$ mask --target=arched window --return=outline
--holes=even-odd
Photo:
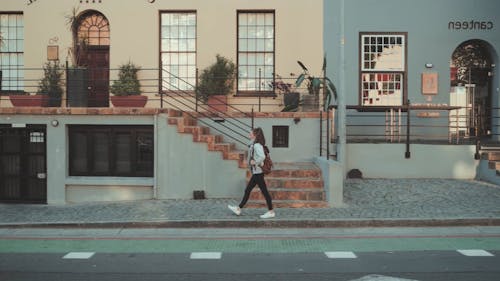
[[[78,40],[80,42],[84,42],[90,46],[110,46],[110,30],[109,23],[105,16],[100,13],[95,11],[91,11],[81,16],[77,30]]]

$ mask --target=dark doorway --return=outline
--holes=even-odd
[[[109,46],[98,46],[94,47],[92,46],[87,49],[85,55],[81,59],[81,65],[84,65],[88,70],[88,91],[89,89],[88,104],[89,107],[109,107]]]
[[[47,197],[46,158],[46,130],[45,126],[37,125],[24,125],[19,128],[12,127],[11,125],[0,125],[0,202],[7,202],[34,203],[46,203]]]
[[[466,136],[490,136],[492,129],[492,120],[491,116],[492,106],[492,60],[488,42],[480,40],[469,40],[459,45],[455,50],[452,55],[450,75],[451,87],[451,105],[463,106],[463,109],[449,113],[458,116],[456,124],[460,131],[460,135]]]
[[[110,39],[110,28],[108,20],[104,15],[97,11],[89,10],[81,14],[75,31],[77,40],[76,44],[77,56],[77,63],[79,67],[84,67],[88,69],[88,107],[109,107],[109,61]]]

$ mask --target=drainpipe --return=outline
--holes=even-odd
[[[340,46],[340,69],[338,101],[338,134],[340,147],[338,149],[338,160],[341,164],[343,168],[343,174],[344,178],[346,177],[347,165],[346,161],[347,161],[346,153],[347,149],[346,144],[346,102],[345,95],[346,97],[345,84],[345,0],[341,0],[340,3]]]
[[[159,131],[158,122],[158,114],[154,114],[154,152],[155,150],[154,157],[154,171],[153,192],[153,199],[157,199],[158,197],[158,190],[157,192],[158,184],[158,146],[159,148],[158,141],[158,129]]]

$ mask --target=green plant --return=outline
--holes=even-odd
[[[129,62],[119,66],[118,80],[113,81],[113,84],[110,89],[111,93],[117,96],[139,95],[141,94],[140,89],[141,85],[137,75],[140,69],[140,68],[136,66],[133,63]]]
[[[295,85],[296,87],[300,87],[304,81],[307,81],[307,87],[309,94],[319,96],[321,90],[324,90],[323,103],[325,111],[330,104],[333,95],[334,100],[337,101],[337,93],[336,88],[332,81],[326,76],[326,56],[323,61],[322,73],[323,77],[318,77],[312,76],[309,72],[307,68],[301,61],[296,61],[301,67],[303,71],[296,80]]]
[[[203,102],[207,101],[209,96],[216,95],[227,95],[231,93],[233,89],[235,75],[236,73],[236,67],[234,63],[230,60],[218,54],[216,56],[216,62],[211,65],[202,71],[198,85],[196,89],[196,94]]]
[[[63,67],[56,62],[47,62],[44,66],[43,70],[44,72],[44,77],[40,80],[38,88],[37,93],[42,94],[47,94],[52,97],[56,97],[60,98],[63,92],[62,83]]]
[[[43,69],[44,73],[44,77],[40,81],[38,87],[37,93],[47,95],[49,96],[49,106],[53,107],[57,107],[61,105],[61,100],[63,92],[62,82],[63,70],[63,66],[58,64],[58,62],[49,62],[44,65]]]

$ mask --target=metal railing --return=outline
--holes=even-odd
[[[306,85],[300,88],[294,87],[296,77],[282,77],[278,75],[271,80],[259,79],[258,90],[253,92],[235,92],[238,98],[228,102],[215,98],[217,104],[227,107],[227,112],[223,110],[218,110],[216,105],[207,104],[201,101],[195,91],[197,85],[190,84],[187,80],[164,69],[152,68],[140,68],[138,76],[141,87],[141,94],[148,96],[148,107],[168,107],[185,112],[205,125],[212,128],[234,140],[245,145],[249,130],[254,126],[254,114],[256,110],[260,112],[265,108],[272,109],[267,111],[280,111],[288,107],[286,103],[292,97],[291,101],[295,103],[295,110],[319,111],[320,106],[317,100],[312,99],[307,93]],[[119,69],[93,68],[91,72],[86,68],[76,68],[59,65],[63,73],[60,84],[65,94],[57,97],[50,97],[50,103],[47,99],[34,106],[71,107],[108,107],[110,102],[110,90],[115,81],[109,77],[117,77]],[[9,69],[4,67],[1,71],[10,75],[2,75],[0,98],[0,107],[10,106],[9,100],[14,102],[10,95],[23,96],[24,103],[20,106],[32,106],[31,101],[38,101],[40,95],[36,95],[39,90],[39,85],[44,73],[43,68],[15,68]],[[9,71],[16,71],[17,75],[12,75]],[[179,86],[179,82],[184,85],[183,90]],[[241,116],[238,118],[232,117],[235,115]],[[210,118],[214,122],[207,122]],[[250,122],[244,120],[250,118]],[[175,83],[171,82],[173,77]],[[90,73],[94,73],[92,78]],[[41,95],[46,97],[51,95]]]
[[[410,144],[436,144],[459,145],[476,145],[476,159],[478,159],[481,150],[488,146],[500,146],[500,129],[499,116],[500,108],[491,108],[491,113],[479,112],[473,113],[475,109],[468,107],[437,105],[412,105],[408,101],[408,105],[371,107],[353,105],[346,106],[347,113],[346,118],[346,143],[405,143],[405,158],[411,158]],[[336,138],[331,138],[334,143]],[[333,126],[338,125],[333,122]]]

